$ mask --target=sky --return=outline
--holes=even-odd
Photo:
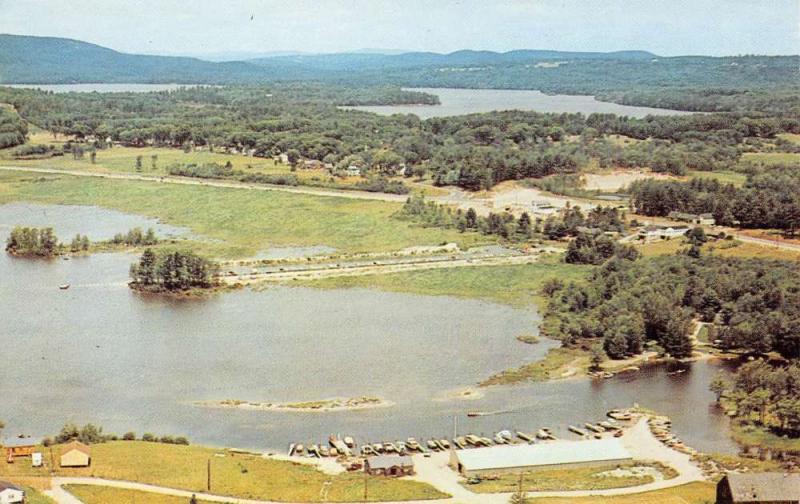
[[[515,49],[544,49],[590,51],[647,50],[663,56],[681,55],[800,54],[800,0],[0,0],[0,33],[65,37],[87,41],[125,52],[155,54],[179,54],[222,57],[275,52],[344,52],[368,48],[419,51],[450,52],[462,49],[505,51]]]

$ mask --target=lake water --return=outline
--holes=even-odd
[[[694,363],[686,373],[671,376],[663,366],[601,382],[582,379],[487,389],[484,397],[473,400],[452,399],[449,392],[470,386],[494,372],[539,358],[557,343],[546,339],[534,346],[516,342],[516,335],[536,333],[538,313],[479,301],[363,290],[321,290],[278,286],[262,291],[241,290],[201,300],[178,300],[139,295],[126,288],[128,266],[136,258],[127,254],[102,254],[69,260],[23,260],[1,253],[0,264],[0,352],[5,357],[0,382],[0,416],[7,424],[6,434],[28,433],[37,436],[55,433],[67,421],[98,423],[109,432],[135,431],[188,436],[195,443],[258,449],[284,449],[290,441],[321,442],[331,433],[351,434],[361,441],[450,435],[454,416],[458,416],[461,432],[490,433],[507,427],[530,431],[546,425],[567,438],[566,425],[601,419],[607,409],[639,403],[672,416],[677,434],[701,450],[731,452],[737,448],[726,438],[726,418],[711,406],[714,397],[706,388],[718,365],[708,362]],[[392,408],[324,414],[246,411],[198,408],[189,402],[199,400],[299,401],[363,395],[378,396],[397,403]],[[47,223],[64,237],[79,232],[103,238],[120,230],[119,213],[93,209],[93,218],[77,230],[74,214],[87,211],[84,207],[50,207]],[[41,225],[41,205],[32,206],[28,216],[16,205],[0,206],[0,240],[15,224]],[[511,413],[467,419],[470,410],[507,410]],[[144,228],[149,220],[125,215]],[[56,288],[64,280],[73,284],[67,291]]]
[[[684,115],[692,112],[646,107],[630,106],[600,101],[591,96],[579,95],[550,95],[534,90],[459,89],[447,88],[411,88],[407,90],[423,92],[439,96],[441,105],[432,105],[360,106],[343,108],[374,112],[382,115],[403,114],[414,114],[422,119],[506,110],[527,110],[540,112],[567,113],[582,113],[586,115],[593,113],[612,113],[617,115],[641,118],[650,115]]]
[[[86,93],[91,92],[107,93],[114,92],[132,92],[137,93],[161,91],[171,91],[186,87],[195,87],[198,85],[184,84],[146,84],[124,83],[81,83],[79,84],[1,84],[0,85],[14,88],[37,89],[45,91],[51,91],[57,93],[82,92]]]

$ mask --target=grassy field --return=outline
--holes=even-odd
[[[427,270],[380,275],[337,277],[302,282],[304,286],[324,288],[373,288],[384,290],[429,295],[445,295],[457,297],[479,299],[506,304],[516,307],[524,307],[536,303],[541,305],[543,301],[540,292],[542,284],[549,279],[557,278],[566,282],[583,278],[591,271],[591,267],[566,264],[555,258],[548,258],[534,264],[503,266],[483,266]]]
[[[186,498],[118,488],[87,485],[71,485],[63,487],[68,491],[74,495],[85,504],[133,503],[152,504],[187,504]],[[206,503],[209,501],[197,500],[201,503]]]
[[[788,260],[800,260],[800,251],[789,250],[773,246],[735,240],[731,241],[710,242],[702,247],[703,252],[710,253],[724,257],[754,258]],[[683,239],[671,239],[673,240],[660,241],[637,245],[637,249],[646,257],[675,254],[688,246]]]
[[[197,234],[214,240],[205,247],[222,257],[248,257],[267,247],[328,245],[344,252],[364,252],[391,251],[414,245],[434,245],[446,242],[456,242],[463,246],[470,246],[492,240],[476,233],[462,234],[455,230],[417,227],[391,217],[401,205],[387,202],[293,194],[274,191],[251,191],[203,186],[187,186],[146,182],[97,179],[63,176],[38,177],[20,172],[0,172],[0,204],[20,200],[43,203],[95,205],[161,219],[165,223],[189,228]]]
[[[544,491],[596,490],[636,486],[650,483],[656,480],[650,475],[631,475],[610,476],[602,474],[617,469],[629,469],[633,467],[647,467],[654,468],[660,471],[658,467],[646,464],[611,464],[602,466],[566,469],[551,469],[532,471],[523,474],[523,489],[529,492]],[[519,474],[503,474],[496,480],[484,480],[477,484],[463,485],[476,493],[490,493],[513,492],[519,488]],[[666,480],[676,476],[672,470],[663,474]]]
[[[504,385],[533,381],[545,381],[586,375],[590,365],[591,354],[587,351],[578,348],[558,347],[549,350],[544,359],[523,365],[517,368],[505,370],[492,376],[480,383],[481,386]]]
[[[757,425],[739,421],[731,422],[731,435],[734,440],[743,445],[769,448],[777,450],[784,450],[796,452],[800,451],[800,439],[785,438],[775,434],[767,429]]]
[[[743,161],[747,161],[768,164],[800,164],[800,154],[796,153],[770,152],[765,153],[745,153],[741,156]]]
[[[778,137],[788,141],[794,143],[800,144],[800,134],[784,133],[782,133],[777,135]]]
[[[319,502],[322,486],[329,482],[328,501],[357,501],[363,498],[364,473],[349,473],[333,476],[322,473],[309,465],[268,459],[255,455],[237,454],[227,451],[195,446],[180,446],[155,443],[118,441],[92,446],[92,467],[70,469],[56,468],[56,474],[64,476],[84,476],[133,481],[198,492],[206,491],[207,463],[211,461],[212,484],[211,491],[218,494],[255,499],[304,502]],[[368,481],[370,498],[375,501],[392,499],[401,500],[442,498],[446,496],[425,484],[412,481],[373,477]],[[12,465],[0,463],[0,476],[40,476],[49,474],[50,468],[31,468],[29,459],[23,459]],[[58,461],[60,446],[53,449],[53,460]],[[49,462],[51,453],[45,449],[45,460]]]
[[[575,498],[563,498],[559,497],[534,499],[533,502],[537,504],[713,504],[716,498],[715,487],[714,483],[697,482],[667,489],[636,494],[611,497],[604,497],[598,496]]]
[[[687,174],[687,178],[717,179],[720,183],[730,183],[738,187],[743,186],[747,179],[746,175],[741,173],[728,170],[723,170],[719,171],[715,171],[711,172],[707,171],[689,171]]]

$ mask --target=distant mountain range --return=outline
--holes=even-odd
[[[94,44],[71,39],[0,34],[0,83],[26,83],[47,84],[70,83],[196,83],[205,84],[252,83],[285,80],[321,80],[346,78],[349,73],[355,71],[371,72],[411,68],[459,66],[514,65],[545,60],[648,60],[658,56],[645,51],[624,51],[608,53],[519,50],[502,53],[464,50],[446,54],[427,52],[412,52],[397,54],[386,54],[365,50],[359,52],[334,54],[274,54],[244,61],[209,61],[191,57],[126,54]]]

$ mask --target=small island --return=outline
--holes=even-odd
[[[213,408],[270,411],[293,412],[324,412],[351,411],[380,408],[394,406],[393,402],[375,397],[362,396],[353,398],[335,398],[311,401],[284,403],[257,402],[229,399],[218,401],[197,401],[192,404],[197,406]]]
[[[151,248],[146,248],[138,262],[131,265],[130,272],[131,281],[129,285],[131,289],[144,292],[173,294],[198,292],[218,288],[220,284],[217,278],[218,268],[217,264],[190,251],[172,250],[162,250],[156,251]]]

